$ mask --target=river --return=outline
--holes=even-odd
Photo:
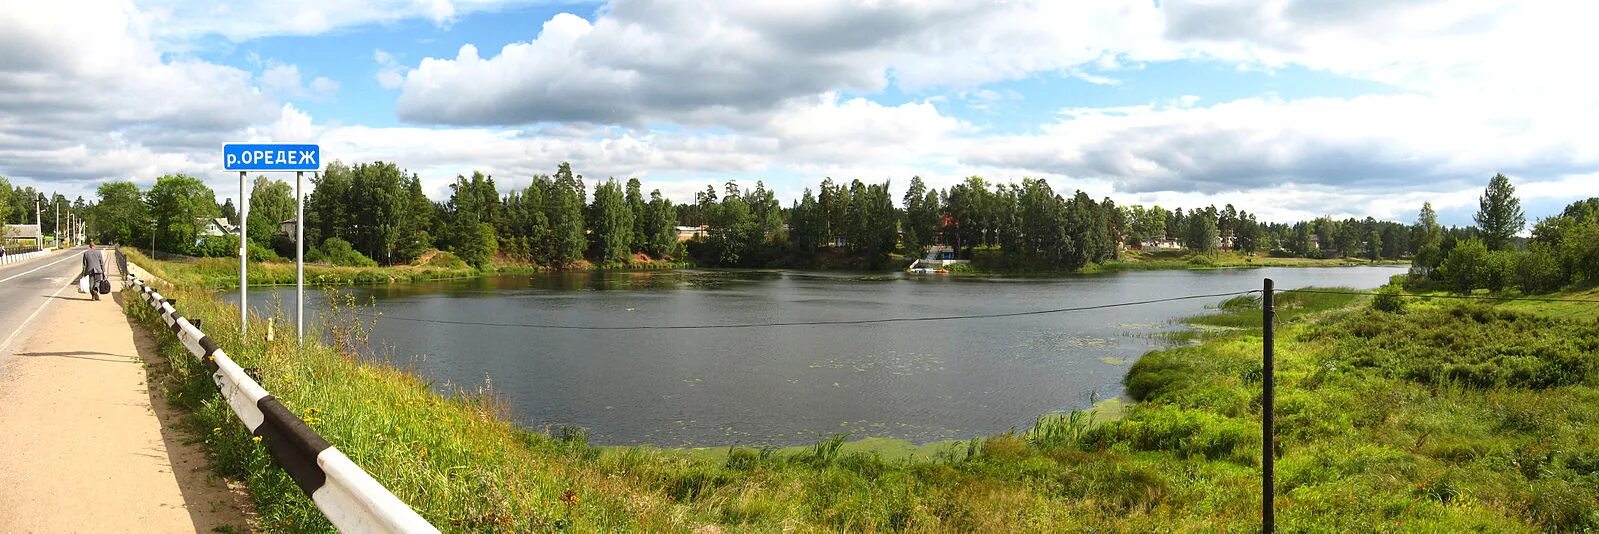
[[[495,276],[462,280],[348,289],[348,293],[381,313],[369,338],[378,355],[419,372],[443,389],[481,385],[487,376],[518,422],[530,427],[576,425],[588,429],[592,443],[689,446],[809,444],[830,433],[899,438],[919,443],[984,435],[1024,428],[1039,414],[1082,407],[1122,394],[1121,377],[1140,355],[1169,344],[1161,334],[1185,327],[1174,322],[1218,304],[1220,297],[1074,312],[944,321],[701,329],[584,330],[538,328],[526,325],[609,327],[712,325],[999,314],[1257,289],[1268,276],[1282,289],[1308,286],[1376,288],[1403,268],[1361,267],[1150,271],[1047,278],[881,275],[772,271],[624,271]],[[251,306],[261,313],[281,302],[293,305],[293,287],[251,290]],[[307,315],[326,310],[325,293],[309,290]]]

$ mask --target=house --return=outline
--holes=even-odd
[[[1180,250],[1184,247],[1181,242],[1175,239],[1166,238],[1149,240],[1142,243],[1142,250]]]
[[[197,235],[200,237],[211,237],[237,234],[238,229],[227,221],[225,218],[201,218],[196,220],[196,225],[198,229]]]
[[[0,235],[9,250],[20,250],[40,248],[42,243],[42,231],[39,224],[15,224],[13,225],[3,225],[3,230]]]
[[[287,219],[279,222],[278,226],[279,228],[278,233],[281,235],[293,237],[297,235],[296,230],[296,219]]]
[[[923,259],[930,262],[938,261],[938,262],[955,260],[955,252],[952,247],[944,245],[934,245],[929,248]]]
[[[837,248],[843,248],[849,246],[849,242],[847,236],[840,234],[834,234],[828,244],[831,246]]]
[[[702,238],[708,235],[709,229],[705,224],[698,226],[676,226],[677,236],[677,241],[682,242]]]

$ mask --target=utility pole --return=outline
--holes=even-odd
[[[57,248],[63,248],[60,234],[60,206],[59,202],[53,202],[55,210],[55,224],[53,228],[53,232]]]

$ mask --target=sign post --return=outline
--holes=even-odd
[[[297,341],[303,344],[304,322],[304,272],[303,268],[304,246],[304,231],[303,172],[296,172],[296,214],[295,225],[296,235],[295,239],[296,245],[297,283],[296,289],[297,293],[296,301],[297,311],[296,319],[297,333]]]
[[[297,312],[297,333],[303,337],[304,279],[303,262],[304,214],[302,188],[304,171],[319,171],[322,163],[319,146],[314,144],[287,144],[277,143],[257,144],[232,143],[223,145],[224,170],[240,172],[240,299],[241,333],[247,331],[248,314],[246,289],[247,285],[248,238],[246,231],[249,206],[246,176],[248,172],[296,172],[296,188]]]
[[[240,265],[239,284],[241,327],[241,334],[246,334],[248,323],[247,290],[247,271],[248,253],[246,228],[249,209],[247,182],[247,171],[239,171],[241,205],[239,211],[239,226],[238,230],[240,242],[239,249]]]

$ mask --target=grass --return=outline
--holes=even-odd
[[[1122,251],[1119,258],[1101,263],[1091,263],[1075,271],[1066,271],[1054,268],[1020,268],[1007,266],[998,248],[983,247],[974,250],[972,262],[958,269],[949,267],[950,274],[1074,273],[1085,274],[1155,270],[1202,270],[1236,268],[1279,267],[1322,267],[1376,265],[1406,265],[1408,260],[1387,260],[1373,261],[1356,258],[1317,259],[1293,257],[1276,257],[1264,255],[1250,255],[1234,251],[1221,251],[1210,253],[1196,253],[1184,250],[1138,251]]]
[[[523,263],[496,263],[491,270],[476,269],[447,253],[439,252],[438,258],[426,264],[365,267],[352,267],[312,264],[305,265],[306,283],[313,286],[342,286],[403,283],[467,278],[492,274],[539,272],[541,268]],[[163,279],[184,287],[228,288],[238,286],[239,261],[235,258],[203,258],[187,262],[153,261],[133,249],[124,249],[130,258],[138,258],[139,265],[150,265],[149,271]],[[253,287],[292,285],[296,283],[296,267],[293,263],[271,262],[255,262],[250,264],[248,271],[249,284]],[[690,267],[687,263],[654,261],[595,265],[584,262],[577,267],[588,270],[657,270]]]
[[[1260,341],[1257,305],[1248,300],[1231,300],[1198,321],[1216,326],[1202,343],[1149,353],[1130,368],[1125,384],[1134,404],[1042,417],[1030,429],[977,439],[924,445],[833,436],[807,447],[782,450],[741,447],[691,450],[590,446],[580,428],[533,433],[508,423],[488,384],[449,396],[402,369],[360,360],[335,347],[361,344],[360,323],[333,321],[325,343],[295,344],[238,335],[237,314],[201,289],[171,289],[185,316],[204,319],[205,330],[283,402],[434,524],[447,531],[873,532],[1258,531]],[[1538,318],[1522,311],[1438,302],[1414,302],[1401,314],[1374,311],[1359,296],[1286,294],[1278,333],[1279,525],[1285,531],[1576,531],[1599,528],[1599,416],[1594,359],[1599,350],[1599,324],[1592,318]],[[259,504],[263,530],[326,531],[322,517],[233,420],[199,365],[166,335],[159,336],[172,366],[162,388],[187,411],[186,426],[199,437],[219,474],[246,482]],[[132,314],[162,333],[154,314],[136,305]]]

